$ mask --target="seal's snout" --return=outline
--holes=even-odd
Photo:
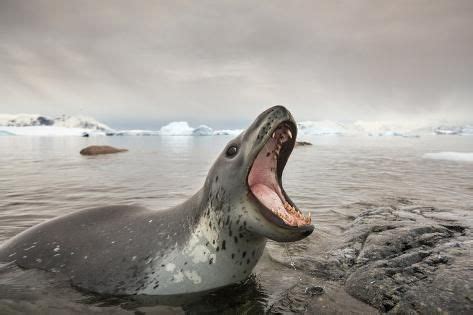
[[[269,108],[262,113],[262,115],[263,115],[274,112],[280,112],[280,114],[285,114],[290,113],[288,109],[285,106],[281,105],[276,105],[274,106]]]
[[[281,105],[276,105],[266,110],[260,114],[257,120],[257,121],[262,122],[262,120],[287,120],[291,121],[295,123],[295,122],[289,110],[285,107]]]

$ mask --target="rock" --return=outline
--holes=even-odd
[[[50,126],[54,125],[54,120],[51,119],[47,117],[42,116],[38,116],[37,118],[37,122],[42,126]]]
[[[330,239],[331,247],[328,251],[322,249],[319,255],[314,255],[314,247],[307,251],[313,255],[303,255],[303,251],[294,250],[294,269],[314,277],[322,288],[337,282],[351,296],[375,308],[380,312],[395,314],[438,314],[442,313],[461,314],[473,314],[473,239],[471,231],[471,214],[462,210],[444,210],[433,207],[422,207],[406,202],[395,205],[370,207],[353,216],[338,237]],[[286,258],[271,254],[272,259],[291,268]],[[321,301],[310,301],[303,305],[309,309]],[[295,303],[291,293],[286,298],[287,302]],[[273,307],[284,307],[283,303],[279,300]],[[330,292],[323,295],[330,298]]]
[[[342,250],[338,249],[332,252],[341,264],[345,263],[345,290],[351,295],[373,306],[382,312],[405,313],[437,313],[441,312],[456,313],[468,313],[473,311],[473,305],[471,299],[473,295],[472,277],[473,273],[473,246],[468,228],[460,224],[436,219],[442,211],[431,207],[423,208],[410,206],[401,208],[387,207],[368,209],[355,218],[350,228],[345,233],[346,241]],[[346,253],[351,251],[354,255],[353,262],[347,261]]]
[[[322,295],[324,292],[324,288],[319,286],[309,286],[311,287],[307,287],[305,293],[310,296]]]
[[[81,150],[80,153],[82,155],[94,155],[107,154],[123,152],[129,151],[126,149],[116,148],[109,146],[90,146]]]
[[[310,286],[306,283],[298,283],[285,292],[279,297],[277,302],[272,305],[269,312],[271,314],[281,314],[304,313],[307,311],[309,303],[311,299],[310,298],[318,294],[311,295],[307,290]]]
[[[299,146],[311,146],[312,144],[312,143],[305,141],[296,141],[296,147]]]

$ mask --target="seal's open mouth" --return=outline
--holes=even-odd
[[[310,213],[306,216],[295,206],[286,194],[281,184],[282,173],[285,165],[295,144],[295,135],[297,131],[296,127],[292,122],[288,121],[278,125],[266,142],[256,157],[249,172],[247,182],[251,192],[267,211],[262,211],[265,217],[276,223],[292,227],[298,227],[311,224],[311,220]]]

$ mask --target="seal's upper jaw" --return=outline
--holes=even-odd
[[[264,144],[256,155],[248,173],[247,182],[250,193],[259,205],[263,216],[271,222],[285,229],[310,230],[307,235],[311,233],[313,229],[310,214],[305,215],[295,206],[287,195],[282,187],[281,179],[283,170],[290,155],[294,147],[297,130],[295,123],[290,120],[282,122],[275,126],[267,136]]]

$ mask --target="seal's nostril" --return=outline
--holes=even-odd
[[[305,231],[301,234],[305,237],[306,237],[310,235],[313,231],[314,230],[308,230],[306,231]]]

